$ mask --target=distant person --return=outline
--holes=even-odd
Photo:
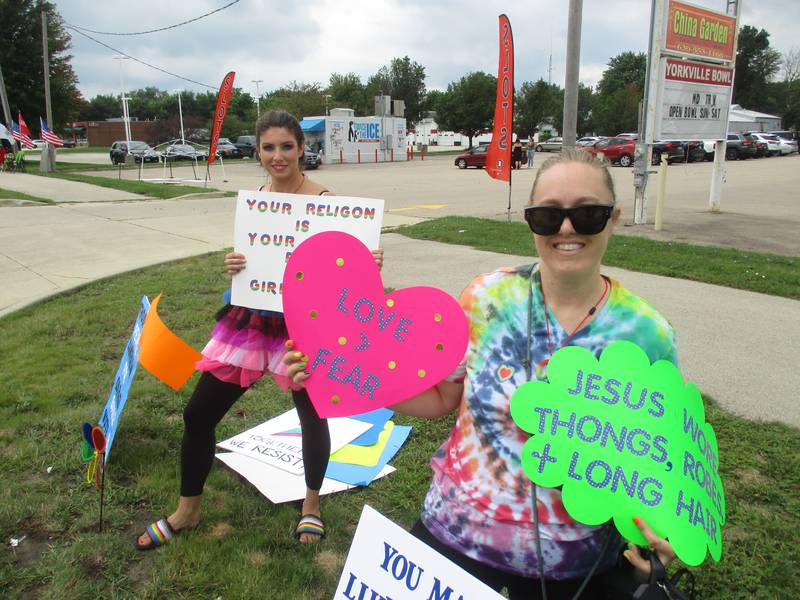
[[[534,162],[534,158],[535,142],[532,135],[529,135],[527,142],[527,167],[532,169]]]
[[[512,153],[512,167],[515,169],[520,169],[522,161],[522,148],[521,143],[519,139],[517,139],[513,146]]]
[[[302,434],[302,452],[307,490],[294,536],[302,543],[316,542],[325,536],[325,526],[321,518],[320,491],[330,456],[331,444],[327,421],[318,416],[305,389],[292,384],[282,359],[287,347],[288,334],[282,313],[236,306],[229,303],[218,312],[216,325],[197,365],[202,374],[184,411],[184,430],[180,456],[180,494],[177,509],[170,515],[150,524],[134,543],[138,550],[150,550],[170,542],[177,533],[194,528],[200,521],[203,488],[214,460],[216,426],[239,398],[261,377],[269,374],[282,389],[290,389],[300,422]],[[256,124],[256,154],[262,167],[269,175],[269,184],[258,187],[259,191],[318,196],[329,195],[330,191],[303,174],[305,139],[297,118],[284,111],[270,111],[261,115]],[[226,271],[233,276],[246,267],[246,256],[232,251],[225,256]],[[381,268],[383,250],[372,250],[376,264]]]

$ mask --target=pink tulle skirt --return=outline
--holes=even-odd
[[[285,344],[288,337],[282,315],[264,315],[243,307],[232,306],[224,312],[212,332],[211,338],[202,351],[203,358],[196,363],[196,369],[209,372],[222,381],[236,384],[242,387],[249,387],[268,372],[281,389],[285,390],[295,387],[287,375],[287,367],[282,360],[286,351]]]

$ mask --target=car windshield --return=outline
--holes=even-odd
[[[130,144],[130,150],[133,151],[141,151],[148,150],[149,148],[148,144],[147,144],[143,142],[135,141],[131,141]]]

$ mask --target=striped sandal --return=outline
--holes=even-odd
[[[324,524],[322,520],[319,516],[312,514],[305,514],[301,516],[295,529],[295,536],[299,542],[302,534],[317,535],[320,540],[326,536]]]
[[[166,517],[161,519],[148,525],[144,533],[148,535],[150,539],[145,543],[141,543],[140,539],[144,534],[140,535],[135,541],[135,545],[136,549],[142,551],[151,550],[169,543],[181,530],[174,530],[168,521]]]

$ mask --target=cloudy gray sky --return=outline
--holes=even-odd
[[[187,78],[217,88],[228,70],[236,71],[235,85],[253,93],[258,78],[262,94],[292,81],[327,83],[330,72],[355,72],[364,80],[394,57],[407,55],[425,67],[428,89],[441,88],[471,71],[479,70],[497,74],[497,14],[507,13],[514,32],[517,83],[548,77],[548,62],[552,54],[552,81],[563,85],[568,0],[518,0],[502,2],[487,0],[240,0],[237,4],[201,20],[167,31],[137,36],[89,35],[127,54]],[[584,0],[580,75],[582,82],[596,85],[609,58],[625,51],[646,51],[651,0]],[[168,26],[222,7],[232,0],[56,0],[57,9],[67,23],[88,29],[107,32],[135,32]],[[73,67],[80,81],[79,87],[85,97],[120,92],[120,62],[127,90],[150,86],[168,90],[186,89],[203,90],[203,86],[180,80],[130,60],[114,61],[114,52],[73,31]],[[768,30],[772,47],[782,52],[800,47],[796,32],[800,19],[800,0],[743,0],[742,23]],[[723,12],[726,0],[696,0],[692,3]]]

